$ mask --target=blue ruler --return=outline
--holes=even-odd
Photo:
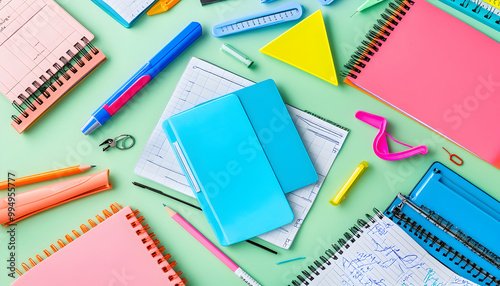
[[[295,2],[290,2],[275,9],[269,10],[259,13],[235,19],[215,25],[212,30],[213,35],[216,37],[226,36],[232,34],[269,26],[294,20],[301,18],[303,11],[302,7],[299,3],[294,1]]]
[[[439,0],[442,2],[471,17],[489,26],[498,31],[500,31],[500,10],[489,4],[480,0]]]

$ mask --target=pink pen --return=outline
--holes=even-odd
[[[214,255],[230,269],[247,284],[253,286],[260,286],[260,284],[255,280],[214,245],[187,221],[175,211],[165,205],[164,205],[170,216],[187,231],[204,246]]]

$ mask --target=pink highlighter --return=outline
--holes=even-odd
[[[376,115],[366,112],[362,111],[358,111],[355,116],[358,119],[380,130],[379,131],[375,138],[373,144],[373,148],[376,155],[380,158],[386,160],[392,161],[404,159],[416,155],[421,154],[425,154],[428,152],[428,148],[426,146],[422,145],[415,147],[403,143],[396,140],[390,135],[386,133],[387,119],[381,116]],[[410,149],[400,152],[393,153],[389,152],[386,135],[395,142],[410,148]]]

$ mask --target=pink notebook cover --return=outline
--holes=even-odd
[[[360,69],[361,73],[351,71],[357,78],[348,75],[346,82],[351,83],[442,135],[498,168],[500,168],[500,91],[500,44],[468,25],[423,0],[413,0],[413,6],[404,1],[410,8],[385,41],[369,62],[363,61],[366,66]]]
[[[90,43],[94,39],[94,35],[85,28],[53,0],[18,0],[14,1],[0,1],[0,90],[8,99],[15,106],[12,125],[19,134],[30,126],[53,105],[105,60],[105,55]],[[37,94],[44,91],[35,101],[33,93]],[[76,58],[81,59],[75,63]]]
[[[63,65],[59,58],[64,55],[68,60],[72,57],[68,53],[76,54],[80,51],[74,45],[78,43],[85,47],[86,43],[82,41],[83,36],[90,42],[95,36],[86,29],[53,0],[17,0],[15,1],[0,1],[0,59],[0,91],[12,102],[23,102],[18,97],[21,93],[28,97],[25,90],[29,87],[36,89],[33,85],[34,80],[42,83],[40,76],[50,77],[46,70],[56,71],[53,65],[57,63]]]
[[[169,285],[184,286],[183,282],[160,252],[154,242],[133,213],[130,207],[126,207],[121,210],[39,263],[13,282],[11,286],[34,285],[70,285],[74,286],[103,285]],[[138,230],[143,230],[138,234]]]

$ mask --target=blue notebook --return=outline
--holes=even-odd
[[[500,284],[500,202],[489,195],[439,162],[435,162],[430,168],[408,197],[400,194],[386,211],[386,215],[395,221],[423,247],[436,258],[459,275],[481,285]]]
[[[114,19],[126,28],[130,28],[137,20],[143,14],[157,1],[155,0],[91,0],[93,2],[108,14]]]
[[[163,128],[170,142],[180,164],[203,210],[221,245],[229,245],[264,233],[289,223],[293,220],[293,214],[284,194],[284,189],[291,191],[315,182],[319,179],[289,114],[273,81],[268,80],[212,100],[173,116],[163,122]]]
[[[163,127],[187,178],[220,244],[225,246],[251,238],[291,222],[293,218],[293,213],[265,154],[238,97],[235,94],[221,97],[174,116],[164,122]]]

